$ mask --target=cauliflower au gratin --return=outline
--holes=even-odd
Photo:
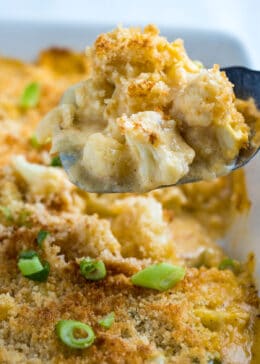
[[[179,39],[171,43],[158,34],[158,29],[150,24],[142,31],[138,28],[118,28],[111,32],[99,36],[92,47],[86,49],[86,57],[90,65],[90,72],[88,78],[69,89],[62,98],[61,104],[47,115],[38,128],[38,139],[43,142],[52,138],[52,153],[62,153],[73,157],[70,161],[69,174],[74,182],[89,192],[105,192],[148,191],[164,185],[175,184],[187,175],[193,179],[211,179],[228,172],[227,165],[231,164],[241,149],[247,146],[249,129],[242,114],[237,110],[232,85],[216,64],[212,69],[204,69],[200,64],[189,59],[182,43]]]
[[[36,126],[43,116],[57,104],[60,97],[68,86],[88,77],[89,65],[84,55],[52,48],[41,53],[36,63],[28,64],[0,57],[0,313],[0,364],[169,364],[249,364],[254,355],[252,348],[258,312],[258,298],[252,275],[253,256],[245,263],[236,262],[236,270],[223,269],[223,262],[227,257],[215,241],[223,236],[238,214],[249,209],[242,169],[215,180],[156,190],[143,194],[98,194],[85,192],[70,183],[64,171],[54,163],[49,154],[50,145],[39,145],[33,137]],[[185,268],[185,277],[172,288],[164,292],[133,286],[131,276],[144,268],[159,262],[165,262]],[[55,330],[57,322],[68,319],[80,321],[91,326],[95,334],[95,341],[90,347],[82,350],[69,348],[60,341]],[[29,249],[37,252],[42,260],[48,261],[50,269],[46,282],[31,281],[20,272],[18,265],[19,253]],[[84,256],[102,260],[108,272],[104,279],[95,282],[87,280],[80,274],[79,263]],[[33,82],[39,83],[41,92],[37,106],[26,108],[20,107],[20,100],[25,88]],[[260,116],[251,102],[241,101],[239,107],[248,121],[260,124]],[[113,311],[116,319],[110,328],[103,328],[98,322]],[[133,127],[126,121],[133,116],[122,116],[122,125],[127,129]],[[158,121],[156,111],[151,111],[154,122]],[[39,243],[39,232],[45,232],[44,239]],[[169,118],[169,125],[175,125]]]

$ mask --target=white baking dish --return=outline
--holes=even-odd
[[[2,22],[0,25],[0,54],[13,57],[20,58],[24,60],[33,60],[41,49],[52,46],[67,47],[79,50],[83,50],[87,44],[91,44],[99,33],[112,29],[116,25],[105,25],[99,26],[84,24],[63,24],[27,22]],[[242,44],[235,38],[224,33],[218,32],[209,32],[189,29],[166,28],[162,26],[161,31],[170,41],[178,37],[184,39],[186,47],[191,58],[201,60],[206,66],[210,66],[214,63],[218,63],[222,66],[239,65],[250,66],[250,60]],[[258,155],[253,162],[250,163],[246,169],[249,192],[250,197],[253,204],[248,218],[241,216],[232,228],[230,232],[223,242],[225,248],[231,255],[240,259],[244,259],[251,250],[255,253],[257,262],[256,276],[259,277],[258,285],[260,288],[260,156]]]

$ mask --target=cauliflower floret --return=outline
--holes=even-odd
[[[60,169],[53,167],[49,167],[42,165],[31,163],[27,161],[22,155],[13,157],[12,162],[13,167],[16,173],[25,181],[29,188],[32,194],[37,195],[45,196],[54,193],[60,193],[60,191],[67,190],[73,188],[73,185],[67,179],[64,171]]]
[[[235,108],[233,103],[234,97],[232,86],[223,72],[220,72],[218,66],[214,66],[214,68],[209,70],[203,68],[198,74],[190,76],[189,81],[180,91],[173,101],[172,112],[174,115],[178,114],[179,118],[184,120],[190,127],[200,126],[205,127],[215,123],[220,123],[224,124],[224,119],[228,114],[230,110]]]
[[[191,163],[194,157],[194,151],[186,144],[177,131],[176,124],[174,120],[163,121],[160,114],[155,112],[140,112],[129,117],[123,116],[117,120],[120,129],[125,137],[126,143],[129,148],[130,154],[136,166],[136,173],[137,187],[139,191],[152,189],[158,186],[166,185],[177,182],[183,176],[188,172]]]
[[[88,191],[104,191],[102,190],[110,191],[115,189],[119,189],[126,179],[125,177],[127,173],[125,169],[129,164],[124,162],[127,158],[126,157],[127,152],[125,146],[112,137],[102,133],[93,133],[86,140],[83,152],[82,161],[88,182]]]
[[[176,128],[174,120],[163,121],[159,113],[151,112],[141,112],[133,115],[129,118],[125,115],[120,118],[117,118],[115,123],[110,123],[103,133],[95,133],[86,138],[82,159],[82,164],[85,170],[85,176],[88,181],[88,191],[94,191],[103,190],[110,191],[124,189],[122,190],[136,189],[140,191],[145,191],[164,184],[174,183],[188,172],[189,166],[194,157],[194,151],[183,141]]]
[[[202,69],[199,74],[190,76],[190,80],[187,84],[175,97],[172,107],[172,115],[182,122],[182,126],[191,145],[197,153],[205,151],[205,141],[199,136],[203,134],[199,128],[209,128],[211,131],[207,133],[208,141],[211,145],[210,151],[212,155],[218,155],[218,159],[231,160],[238,154],[240,149],[245,146],[248,140],[248,136],[249,128],[245,123],[242,115],[237,110],[234,103],[235,97],[232,89],[232,85],[227,78],[224,72],[220,72],[219,68],[216,64],[211,70]],[[192,137],[196,128],[199,130],[196,137]]]
[[[129,197],[123,200],[118,200],[115,205],[114,210],[118,215],[112,221],[112,231],[119,241],[121,245],[121,252],[124,257],[152,258],[156,260],[161,260],[166,259],[173,262],[176,262],[175,250],[167,223],[164,219],[162,205],[152,197],[137,196],[139,197]]]

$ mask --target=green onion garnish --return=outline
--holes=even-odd
[[[160,263],[151,265],[135,274],[131,277],[131,280],[134,285],[157,290],[164,291],[173,287],[177,283],[183,279],[185,275],[185,270],[183,267],[177,266],[167,263]]]
[[[79,321],[71,320],[60,320],[56,325],[56,332],[60,340],[66,345],[71,348],[79,349],[83,349],[88,347],[93,344],[95,339],[95,335],[91,327],[88,325]],[[82,337],[78,337],[79,333],[83,334]],[[78,334],[76,337],[75,334]]]
[[[49,234],[49,232],[44,230],[40,230],[37,236],[37,242],[40,247],[42,247],[42,244],[43,242]]]
[[[106,275],[106,269],[105,265],[102,261],[96,260],[89,258],[84,258],[80,263],[80,271],[81,273],[86,279],[95,281],[103,279]]]
[[[108,329],[111,327],[115,320],[115,314],[116,313],[112,312],[108,314],[98,321],[99,325],[100,325],[105,328]]]
[[[18,266],[23,275],[27,277],[38,272],[43,270],[43,267],[41,262],[37,256],[34,257],[29,259],[19,259],[18,264]]]
[[[43,282],[47,280],[49,274],[50,268],[50,266],[48,262],[41,262],[36,252],[32,250],[28,250],[21,253],[20,252],[18,263],[18,267],[23,275],[24,276],[29,279],[36,281]]]
[[[31,258],[36,257],[39,255],[33,250],[26,250],[28,251],[24,251],[20,253],[19,258],[20,259],[33,259]]]
[[[42,282],[46,282],[48,278],[50,270],[50,264],[46,261],[45,261],[41,264],[43,264],[43,268],[42,270],[28,276],[26,277],[34,281]]]
[[[239,262],[235,260],[228,258],[225,259],[221,261],[223,262],[220,263],[218,268],[221,270],[226,270],[228,269],[232,271],[237,274],[238,273],[241,271],[241,267]]]
[[[32,135],[29,140],[30,143],[33,148],[37,149],[41,146],[40,145],[35,135]]]
[[[56,156],[52,158],[51,163],[50,165],[54,167],[62,167],[62,164],[59,156]]]
[[[11,221],[13,218],[11,211],[8,207],[4,206],[0,206],[0,211],[4,216],[7,219],[5,220]]]
[[[21,96],[20,101],[20,106],[24,108],[31,108],[35,107],[38,103],[40,98],[40,93],[41,89],[39,83],[35,82],[32,82],[26,86]]]

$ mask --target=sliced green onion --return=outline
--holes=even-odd
[[[32,135],[29,140],[30,143],[33,148],[38,149],[40,146],[40,144],[37,139],[35,135]]]
[[[49,232],[44,230],[40,230],[37,236],[37,242],[40,247],[42,247],[42,244],[46,238],[49,234]]]
[[[4,206],[0,206],[0,211],[8,221],[11,221],[13,218],[11,211],[8,207]]]
[[[50,165],[54,167],[62,167],[62,164],[59,156],[56,156],[52,158],[51,163]]]
[[[43,282],[47,280],[49,274],[50,268],[50,266],[48,262],[41,262],[36,252],[32,250],[28,250],[21,253],[20,252],[18,263],[18,267],[23,275],[24,276],[29,279],[36,281]]]
[[[84,258],[80,263],[80,271],[81,273],[86,279],[95,281],[103,279],[106,275],[106,269],[105,265],[102,261],[96,260],[89,258]]]
[[[66,345],[71,348],[79,349],[83,349],[88,347],[92,345],[95,339],[95,335],[91,327],[88,325],[79,321],[71,320],[60,320],[56,325],[56,331],[57,335],[62,342]],[[85,334],[84,337],[76,337],[75,335],[77,331]]]
[[[42,270],[28,276],[26,277],[34,281],[42,282],[46,282],[48,278],[50,270],[50,264],[46,261],[45,261],[41,264],[43,264],[43,268]]]
[[[108,329],[112,326],[115,320],[115,314],[116,313],[112,312],[108,314],[98,321],[99,325],[100,325],[105,328]]]
[[[167,263],[160,263],[151,265],[135,274],[131,277],[131,280],[134,285],[157,290],[164,291],[173,287],[177,283],[183,279],[185,275],[185,270],[182,266],[177,266]]]
[[[20,258],[18,262],[18,266],[20,270],[24,276],[29,276],[40,271],[42,271],[43,267],[41,262],[39,258],[36,256],[32,257],[34,258],[26,259]]]
[[[232,271],[236,274],[240,272],[241,270],[241,266],[239,262],[235,260],[228,258],[225,259],[221,261],[223,262],[220,263],[218,268],[221,270],[226,270],[228,269]]]
[[[19,254],[19,259],[33,259],[31,258],[36,257],[39,255],[35,252],[37,251],[31,250],[26,250],[28,251],[24,251]]]
[[[36,106],[37,106],[38,103],[40,98],[40,93],[41,89],[39,83],[35,82],[32,82],[26,86],[21,96],[20,101],[20,106],[24,108],[32,108]]]

